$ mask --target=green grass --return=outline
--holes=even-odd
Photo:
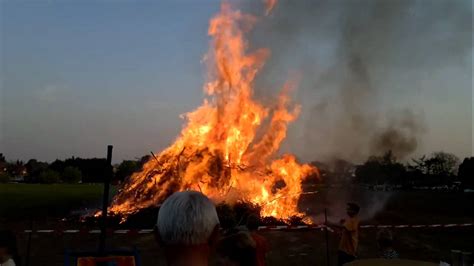
[[[45,217],[66,215],[72,210],[87,207],[100,206],[103,189],[103,184],[53,184],[49,185],[37,184],[0,184],[0,217],[7,218]],[[111,194],[115,191],[112,187]]]

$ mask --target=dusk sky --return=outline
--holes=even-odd
[[[34,158],[49,161],[71,157],[104,157],[107,144],[114,144],[114,161],[136,158],[165,148],[176,138],[185,122],[179,116],[198,107],[203,99],[202,86],[206,76],[206,68],[201,61],[209,46],[208,21],[219,10],[219,1],[60,1],[18,1],[2,0],[1,5],[1,67],[0,150],[9,160]],[[410,133],[416,134],[417,144],[409,157],[441,150],[453,153],[460,157],[473,156],[472,23],[472,1],[425,0],[399,9],[403,13],[394,16],[400,24],[387,26],[393,34],[382,34],[387,28],[378,28],[353,35],[365,47],[354,49],[361,58],[373,89],[360,101],[368,117],[376,117],[381,128],[400,112],[409,109],[416,117],[419,129]],[[344,38],[338,18],[352,9],[351,1],[338,1],[337,5],[322,5],[314,14],[319,20],[293,18],[290,10],[286,11],[287,2],[277,5],[272,15],[261,18],[250,38],[255,47],[269,46],[273,56],[257,81],[257,96],[266,99],[274,95],[292,73],[301,75],[300,85],[293,95],[294,101],[302,106],[302,114],[290,127],[288,137],[282,148],[283,152],[292,152],[305,161],[344,155],[345,146],[335,147],[339,143],[359,143],[352,150],[360,150],[369,144],[355,141],[359,136],[344,126],[347,120],[336,110],[341,108],[338,93],[340,80],[351,80],[344,71],[334,71],[340,64]],[[259,16],[263,14],[262,7],[240,1],[235,4]],[[274,29],[287,26],[293,35]],[[377,39],[377,45],[367,47],[365,43]],[[358,13],[367,1],[362,1],[359,7],[354,7]],[[300,30],[295,30],[294,25],[306,25]],[[308,9],[308,18],[314,12]],[[450,9],[444,6],[450,1]]]

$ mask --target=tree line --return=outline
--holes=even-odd
[[[474,189],[474,157],[466,158],[461,162],[455,155],[444,152],[436,152],[428,156],[423,156],[404,163],[398,160],[390,150],[382,156],[371,156],[362,164],[356,165],[344,160],[334,160],[331,165],[320,162],[314,162],[321,172],[323,183],[334,183],[349,182],[366,185],[385,185],[396,186],[402,189],[409,189],[418,187],[455,186],[462,188]],[[73,157],[63,160],[56,160],[51,163],[43,162],[33,159],[26,162],[20,161],[7,161],[4,155],[0,153],[0,183],[11,182],[42,183],[48,184],[55,183],[92,183],[103,182],[103,178],[109,169],[105,158],[77,158]],[[114,171],[112,182],[119,182],[124,180],[132,174],[140,170],[145,162],[149,160],[151,156],[145,156],[135,160],[125,160],[113,167]]]
[[[56,183],[94,183],[103,182],[105,176],[110,169],[107,165],[106,159],[102,158],[77,158],[73,157],[63,160],[58,159],[50,163],[39,161],[35,159],[29,159],[26,163],[20,160],[14,161],[7,161],[4,155],[0,153],[0,183],[14,182],[37,183],[51,184]],[[125,160],[113,167],[114,173],[112,182],[117,182],[122,181],[133,173],[141,169],[142,165],[149,159],[149,155],[136,160]]]
[[[334,161],[331,165],[324,164],[320,162],[313,163],[320,168],[322,172],[324,182],[329,183],[335,183],[348,182],[372,186],[386,185],[402,189],[423,188],[444,187],[450,189],[474,189],[474,157],[466,158],[462,161],[453,154],[444,152],[435,152],[428,156],[424,155],[419,158],[414,158],[407,162],[403,163],[396,158],[390,150],[381,156],[371,156],[363,163],[359,165],[355,165],[347,161],[339,159]]]

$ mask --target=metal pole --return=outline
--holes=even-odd
[[[106,237],[107,219],[108,206],[109,196],[110,181],[112,173],[112,168],[111,164],[112,160],[112,154],[113,146],[108,144],[107,149],[107,160],[106,171],[104,174],[104,181],[103,204],[102,213],[101,230],[99,248],[99,253],[101,254],[105,254]]]
[[[325,207],[324,211],[325,217],[325,233],[326,249],[326,256],[327,266],[331,265],[330,264],[329,255],[329,247],[328,232],[327,223],[328,225],[327,214],[327,210]]]
[[[30,265],[30,261],[31,245],[31,241],[33,229],[33,219],[34,218],[30,217],[30,232],[28,234],[27,243],[26,252],[26,256],[25,265],[28,266]]]

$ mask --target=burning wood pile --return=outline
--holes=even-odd
[[[212,39],[209,51],[204,57],[204,61],[208,67],[208,81],[203,85],[206,96],[202,105],[195,110],[184,115],[186,123],[179,136],[173,144],[146,163],[141,171],[132,175],[112,202],[111,212],[126,217],[142,209],[157,205],[175,191],[190,190],[200,191],[218,203],[234,204],[238,202],[246,202],[260,206],[260,216],[282,219],[293,217],[304,217],[297,207],[298,200],[302,191],[301,183],[306,177],[317,174],[317,169],[307,164],[299,164],[293,155],[286,154],[277,159],[277,153],[281,143],[285,139],[288,125],[298,116],[300,106],[291,104],[288,92],[297,85],[292,81],[288,81],[271,105],[265,106],[254,98],[254,79],[271,53],[268,49],[259,49],[250,53],[245,35],[257,21],[256,17],[233,9],[229,3],[223,3],[220,12],[210,20],[208,34]],[[268,1],[267,14],[276,1]]]

